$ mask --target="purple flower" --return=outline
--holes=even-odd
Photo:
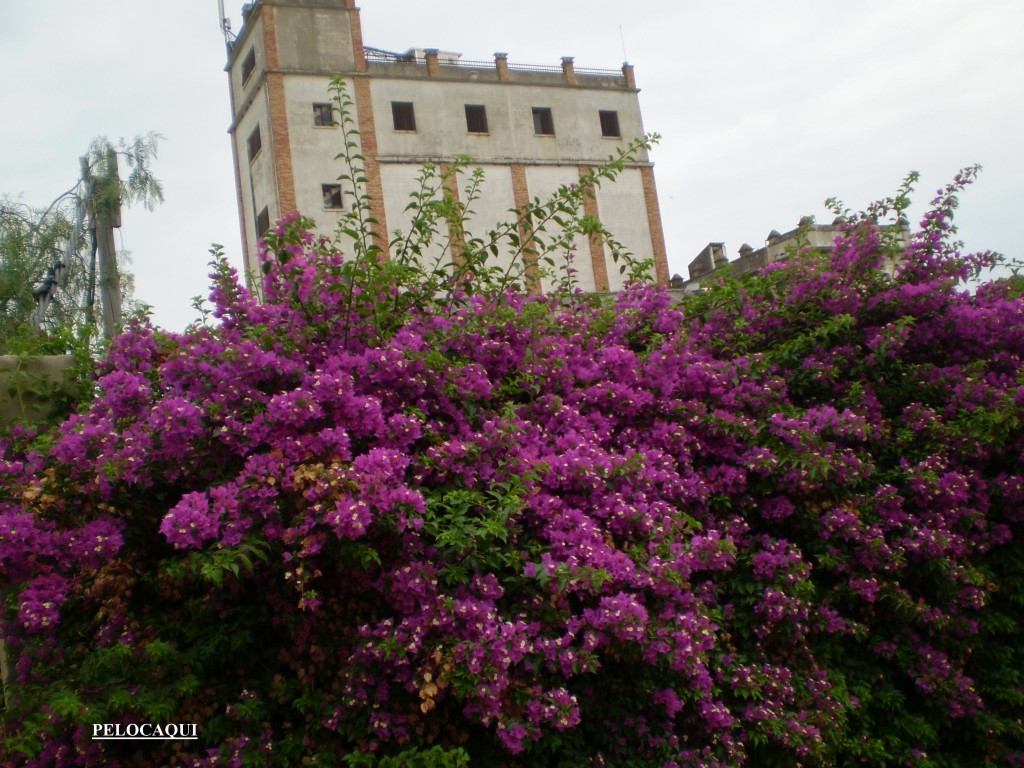
[[[211,513],[209,498],[206,493],[192,492],[184,495],[178,503],[168,511],[161,522],[159,530],[174,547],[180,549],[199,549],[207,542],[217,537],[220,530],[220,522],[216,514]]]

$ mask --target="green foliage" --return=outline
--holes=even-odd
[[[475,574],[483,572],[518,572],[524,563],[522,555],[506,546],[514,532],[514,522],[522,508],[521,494],[525,492],[525,486],[521,478],[513,477],[503,482],[495,483],[485,490],[475,490],[464,488],[441,489],[427,497],[422,529],[432,537],[437,547],[444,555],[445,566],[440,572],[441,579],[448,585],[467,584]]]
[[[93,346],[88,328],[76,335],[67,327],[58,328],[53,333],[45,335],[38,334],[22,324],[8,339],[7,353],[0,361],[0,433],[6,432],[11,423],[28,424],[35,428],[50,426],[64,420],[77,404],[88,401],[93,395]]]
[[[111,213],[123,205],[139,204],[151,211],[164,200],[161,182],[152,174],[152,164],[158,155],[158,143],[163,137],[154,131],[142,136],[137,136],[130,143],[121,138],[116,144],[105,137],[97,137],[92,141],[86,154],[82,159],[83,180],[93,183],[96,188],[96,204]],[[120,175],[117,160],[123,160],[128,168],[127,178]]]
[[[641,151],[649,149],[659,137],[655,134],[633,140],[605,162],[581,175],[577,183],[562,185],[547,199],[535,198],[520,209],[511,211],[509,220],[483,232],[476,232],[473,208],[486,182],[482,167],[472,167],[469,157],[461,157],[443,167],[429,162],[423,166],[405,209],[412,216],[406,232],[396,230],[388,242],[388,258],[384,253],[385,239],[372,215],[363,158],[345,80],[339,77],[332,79],[330,90],[337,125],[341,127],[343,150],[336,156],[344,171],[337,177],[342,186],[343,214],[332,245],[353,257],[343,266],[351,308],[355,286],[374,291],[374,286],[415,285],[418,290],[396,292],[386,309],[390,323],[405,316],[405,312],[424,307],[424,302],[441,303],[469,295],[500,295],[509,290],[537,291],[546,277],[554,290],[569,294],[578,284],[572,262],[577,240],[586,237],[602,242],[627,281],[642,281],[650,278],[654,264],[631,255],[596,217],[584,214],[584,203],[602,183],[612,183]],[[273,234],[268,243],[278,258],[288,258]]]
[[[415,748],[403,751],[393,756],[382,756],[364,752],[349,753],[342,758],[342,765],[346,768],[464,768],[470,765],[469,757],[462,748],[448,749],[436,745],[425,749]]]
[[[187,575],[197,577],[201,580],[215,586],[220,586],[229,574],[237,579],[251,575],[255,569],[254,563],[266,562],[268,558],[268,547],[264,541],[245,541],[239,545],[228,547],[218,547],[210,551],[205,550],[192,553],[188,558],[180,561],[172,561],[166,566],[165,575],[172,580],[181,580]]]

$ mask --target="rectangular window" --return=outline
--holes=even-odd
[[[476,105],[466,104],[465,109],[467,128],[468,133],[480,133],[484,134],[488,133],[488,127],[485,105]]]
[[[248,147],[248,157],[251,163],[259,153],[262,147],[260,126],[258,124],[253,132],[249,136],[247,141]]]
[[[554,135],[555,131],[553,122],[552,109],[545,107],[532,107],[535,134],[542,135]]]
[[[602,136],[607,137],[620,138],[621,136],[617,111],[609,110],[600,110],[599,114],[601,126]]]
[[[257,217],[256,223],[257,237],[261,237],[270,229],[270,219],[268,207],[264,207],[259,213]]]
[[[323,206],[325,209],[336,210],[342,208],[342,194],[340,184],[322,184]]]
[[[324,127],[334,126],[334,120],[332,104],[328,103],[313,103],[313,126]]]
[[[392,101],[392,106],[394,129],[396,131],[416,131],[416,127],[414,109],[412,102],[400,102]]]
[[[243,62],[242,67],[242,84],[245,85],[253,74],[256,64],[255,51],[254,49],[250,49]]]

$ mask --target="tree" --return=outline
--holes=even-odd
[[[94,232],[96,217],[118,217],[121,204],[141,204],[150,210],[163,199],[160,184],[150,168],[156,155],[159,134],[151,133],[128,142],[121,140],[115,144],[103,136],[93,140],[81,161],[81,176],[73,186],[56,197],[46,208],[37,208],[17,200],[0,197],[0,351],[10,350],[18,338],[29,336],[39,327],[51,331],[58,328],[75,330],[96,324],[97,260]],[[128,268],[127,254],[120,253],[116,271],[120,276],[120,294],[126,306],[131,307],[133,282]],[[123,160],[130,171],[124,179],[117,171],[117,159]],[[39,313],[40,302],[46,302],[46,313]]]

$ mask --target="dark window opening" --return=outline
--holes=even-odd
[[[392,106],[394,130],[399,131],[416,131],[414,107],[412,102],[397,102],[393,101]]]
[[[249,136],[247,141],[248,147],[248,157],[251,162],[259,153],[262,147],[261,138],[261,133],[259,125],[257,125],[254,131]]]
[[[553,122],[552,109],[544,107],[534,107],[532,110],[535,134],[542,135],[554,135],[555,131]]]
[[[605,110],[600,110],[599,114],[601,126],[602,136],[607,137],[620,138],[621,136],[617,111]]]
[[[342,194],[340,184],[322,184],[323,206],[326,209],[342,209]]]
[[[268,207],[264,207],[257,216],[256,225],[257,237],[262,237],[270,229],[270,217]]]
[[[255,50],[251,49],[243,61],[242,68],[242,84],[245,85],[253,74],[256,65]]]
[[[484,105],[473,105],[467,104],[465,107],[467,130],[470,133],[488,133],[488,126],[487,122],[486,109]]]
[[[334,126],[333,106],[329,103],[313,103],[313,120],[314,126],[323,127]]]

